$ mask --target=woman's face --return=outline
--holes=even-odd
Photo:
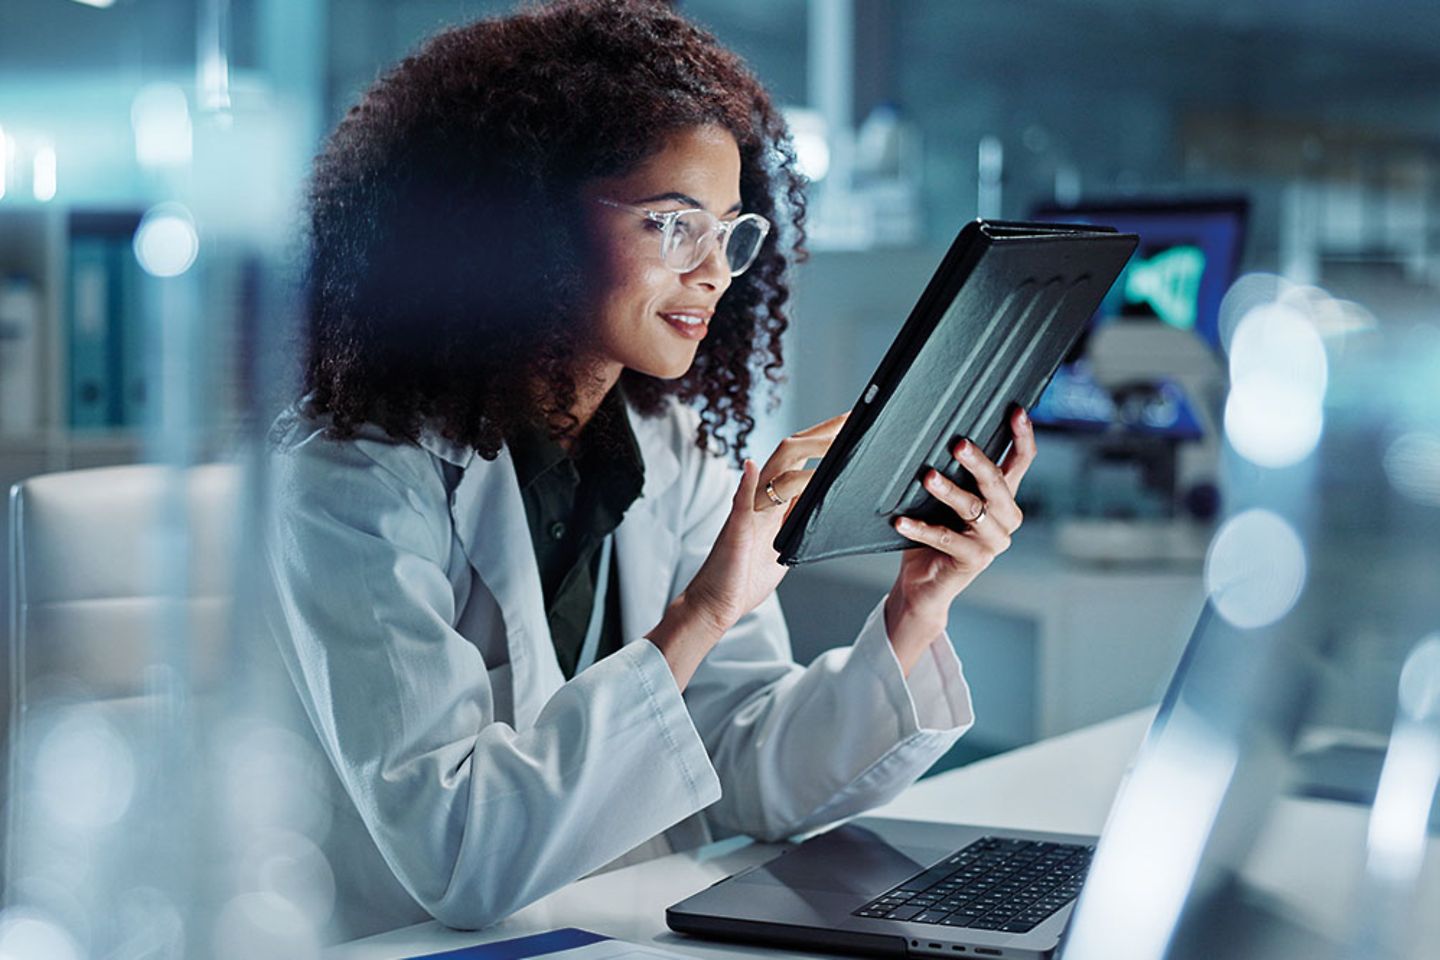
[[[625,368],[663,379],[679,378],[689,369],[717,304],[732,280],[719,244],[695,269],[680,275],[660,261],[660,227],[639,214],[600,203],[599,198],[661,212],[701,207],[724,221],[740,214],[740,156],[736,141],[726,129],[708,125],[681,130],[636,169],[624,175],[590,182],[582,193],[597,250],[602,283],[596,300],[594,357],[608,384]]]

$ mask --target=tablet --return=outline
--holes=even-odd
[[[841,556],[898,550],[917,545],[892,529],[892,519],[903,514],[932,523],[959,523],[952,511],[929,495],[920,482],[930,466],[973,492],[974,481],[949,452],[957,440],[967,436],[997,464],[1011,443],[1008,415],[1013,406],[1033,407],[1136,247],[1139,238],[1104,226],[975,220],[961,229],[774,541],[781,562],[790,565]]]

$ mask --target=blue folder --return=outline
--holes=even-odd
[[[589,945],[611,938],[576,928],[564,928],[539,934],[467,947],[441,953],[412,957],[407,960],[515,960],[546,955]]]

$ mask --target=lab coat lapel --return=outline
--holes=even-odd
[[[616,559],[619,570],[622,627],[626,641],[633,641],[658,623],[671,598],[673,586],[670,579],[679,545],[678,536],[680,506],[673,496],[667,496],[679,475],[679,459],[664,434],[674,426],[671,417],[645,419],[627,406],[631,426],[644,461],[645,475],[640,499],[629,508],[616,531]]]
[[[494,461],[470,457],[452,497],[452,517],[458,537],[472,567],[497,601],[506,626],[516,730],[529,729],[544,706],[565,681],[555,656],[544,607],[543,590],[514,466],[508,447],[503,447]],[[679,460],[665,434],[675,428],[671,417],[643,418],[627,405],[627,413],[646,468],[640,500],[630,506],[616,532],[615,556],[619,574],[622,628],[627,641],[634,640],[658,623],[672,596],[671,574],[679,546],[678,535],[681,506],[670,493],[680,471]]]
[[[543,589],[510,449],[503,447],[495,460],[489,462],[477,456],[470,460],[452,497],[452,516],[457,534],[470,563],[498,603],[506,626],[516,730],[528,729],[551,696],[560,688],[564,679],[555,656],[544,608]]]

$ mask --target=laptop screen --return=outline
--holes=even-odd
[[[1440,775],[1440,591],[1433,589],[1440,562],[1440,457],[1420,450],[1439,450],[1440,396],[1432,390],[1440,339],[1371,331],[1361,344],[1327,343],[1329,382],[1324,401],[1324,431],[1316,450],[1296,466],[1266,470],[1231,455],[1224,484],[1230,511],[1213,537],[1204,573],[1209,598],[1130,775],[1113,806],[1060,955],[1065,958],[1273,956],[1261,943],[1285,942],[1292,956],[1413,956],[1406,943],[1436,943],[1440,918],[1416,905],[1435,895],[1440,832],[1435,786]]]

